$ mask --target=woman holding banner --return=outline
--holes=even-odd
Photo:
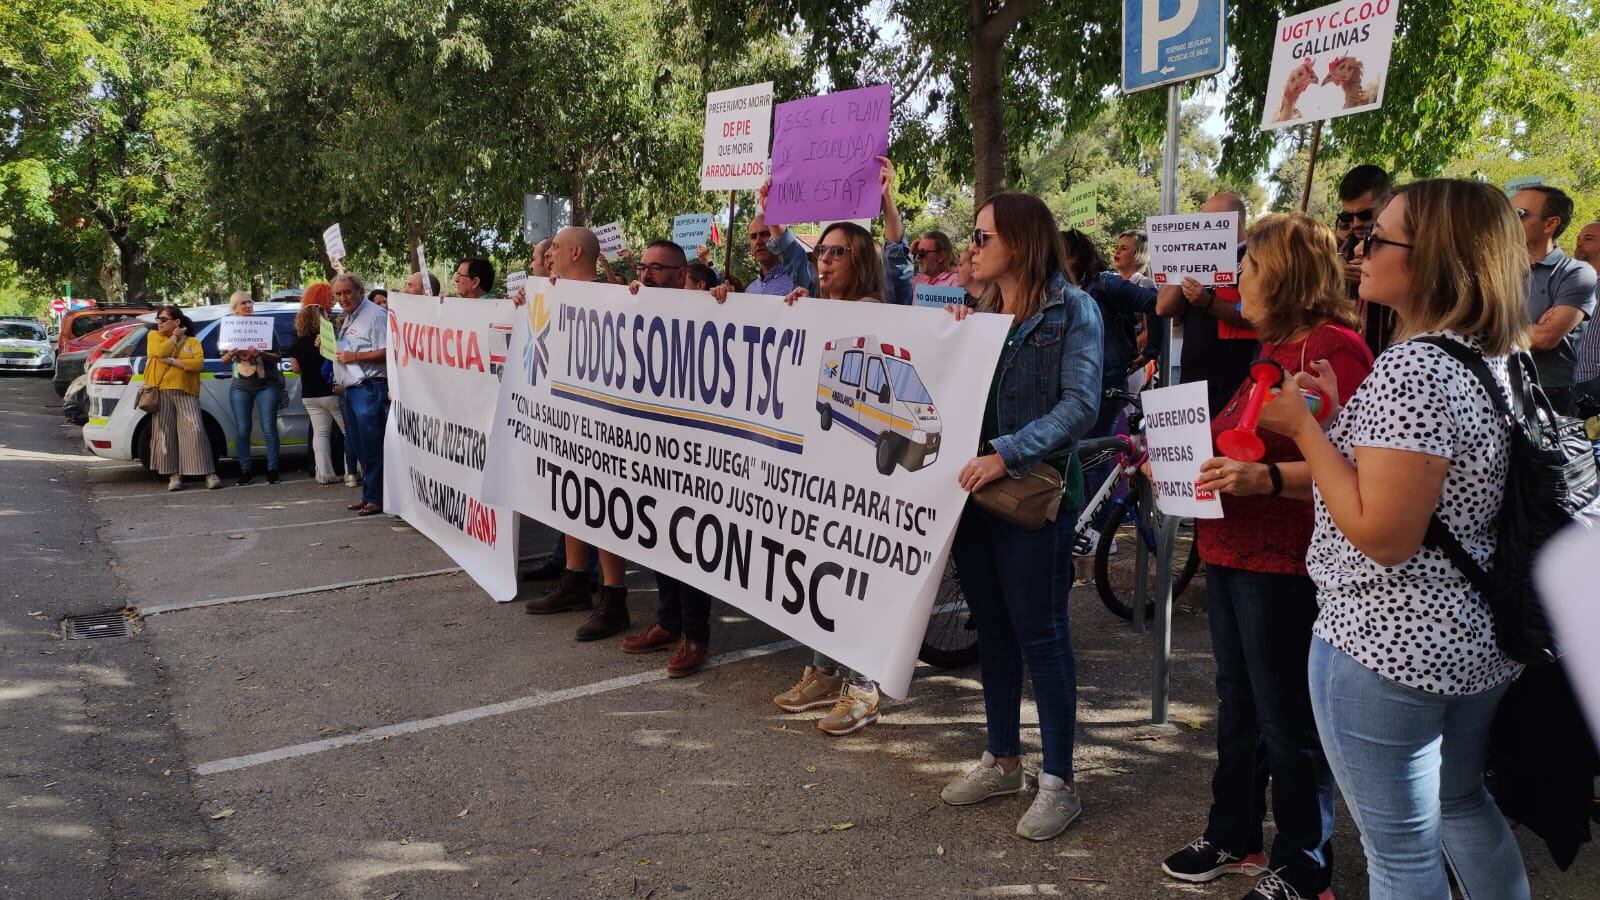
[[[1305,562],[1313,525],[1309,471],[1291,439],[1260,433],[1265,453],[1257,462],[1218,457],[1204,461],[1198,486],[1222,496],[1223,517],[1196,520],[1196,543],[1207,568],[1206,593],[1218,698],[1217,757],[1208,822],[1202,835],[1163,860],[1163,872],[1184,882],[1205,883],[1226,874],[1265,875],[1250,898],[1315,898],[1331,885],[1334,780],[1318,739],[1305,672],[1317,603]],[[1336,377],[1335,403],[1346,401],[1368,374],[1373,358],[1354,328],[1357,318],[1345,295],[1342,264],[1330,230],[1304,214],[1266,216],[1251,229],[1240,275],[1241,313],[1262,338],[1261,357],[1276,363],[1290,380],[1299,372]],[[1239,425],[1255,385],[1247,379],[1212,422],[1212,435],[1220,436]],[[1271,773],[1271,807],[1276,831],[1269,856],[1264,852],[1263,821],[1268,806],[1263,768]]]
[[[1074,449],[1097,418],[1103,352],[1103,326],[1095,300],[1068,282],[1069,269],[1053,214],[1037,196],[1002,192],[978,209],[974,234],[973,276],[989,284],[976,310],[1010,317],[1012,328],[993,377],[980,438],[981,452],[961,467],[961,487],[973,493],[1002,478],[1020,479],[1045,466],[1062,476],[1066,492],[1054,521],[1033,530],[969,502],[957,528],[952,553],[978,631],[988,743],[979,765],[944,789],[942,799],[951,805],[966,805],[1024,790],[1020,735],[1024,663],[1033,683],[1044,751],[1037,797],[1017,825],[1017,834],[1034,841],[1057,837],[1081,814],[1082,804],[1073,779],[1073,752],[1077,702],[1075,664],[1068,617],[1068,595],[1073,579],[1071,544],[1077,507],[1082,503],[1082,475]],[[960,321],[974,310],[954,305],[945,307]]]
[[[252,483],[252,409],[260,419],[267,453],[267,480],[270,485],[279,483],[279,440],[277,428],[277,413],[284,389],[275,334],[268,349],[229,349],[222,353],[221,361],[232,365],[230,403],[235,425],[236,445],[235,455],[240,466],[240,476],[236,483],[241,486]],[[254,311],[252,295],[237,290],[229,297],[232,316],[251,317]]]

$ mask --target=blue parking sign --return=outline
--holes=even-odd
[[[1222,0],[1123,0],[1122,91],[1131,93],[1214,74],[1222,70],[1225,62],[1225,8]]]

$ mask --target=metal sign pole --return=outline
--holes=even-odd
[[[1157,540],[1157,569],[1155,575],[1155,629],[1151,723],[1162,726],[1168,723],[1171,652],[1172,566],[1173,549],[1179,520],[1156,513],[1153,498],[1148,509]],[[1167,130],[1164,151],[1161,190],[1161,210],[1164,215],[1177,214],[1177,175],[1179,131],[1181,106],[1178,84],[1168,86]],[[1171,370],[1172,321],[1166,318],[1163,322],[1166,334],[1161,361],[1161,386],[1169,385]],[[1137,614],[1135,620],[1139,630],[1143,630],[1143,614]]]

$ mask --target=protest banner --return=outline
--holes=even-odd
[[[320,320],[318,349],[322,357],[330,361],[337,361],[337,336],[332,319],[325,315]]]
[[[1094,182],[1081,182],[1071,186],[1068,192],[1068,202],[1069,206],[1068,227],[1081,230],[1088,230],[1097,227],[1098,212],[1097,207],[1098,188]]]
[[[886,84],[783,103],[777,107],[773,144],[772,186],[767,199],[766,219],[769,224],[788,224],[878,217],[882,198],[878,177],[881,166],[875,158],[887,155],[892,93]]]
[[[703,190],[746,190],[760,188],[769,174],[769,154],[772,135],[772,119],[773,82],[765,82],[707,94],[704,132],[701,186]]]
[[[1349,0],[1281,19],[1277,27],[1261,127],[1269,130],[1381,108],[1398,13],[1399,0]]]
[[[387,366],[391,402],[384,447],[384,511],[398,515],[441,548],[497,602],[508,602],[517,596],[517,518],[508,510],[483,500],[483,474],[495,412],[499,373],[504,370],[514,308],[509,300],[452,298],[442,301],[429,297],[399,293],[389,295]]]
[[[1201,463],[1213,456],[1208,396],[1205,382],[1192,382],[1187,384],[1144,391],[1141,396],[1144,413],[1144,424],[1152,475],[1151,479],[1159,510],[1166,515],[1203,518],[1220,518],[1223,514],[1221,500],[1213,493],[1196,489]]]
[[[218,348],[222,350],[251,349],[270,349],[273,341],[274,320],[269,317],[249,317],[229,315],[220,319]]]
[[[1240,212],[1147,216],[1149,263],[1152,278],[1158,284],[1180,284],[1187,276],[1206,286],[1227,286],[1235,284],[1236,277]]]
[[[493,430],[485,482],[488,499],[650,569],[691,584],[872,677],[892,696],[905,696],[955,527],[967,499],[956,474],[975,453],[989,380],[970,373],[993,371],[1008,324],[998,316],[978,315],[958,324],[945,312],[804,299],[787,308],[775,297],[740,295],[721,305],[698,293],[562,281],[536,290],[518,318]]]
[[[707,246],[711,245],[712,213],[696,213],[676,216],[673,222],[672,241],[682,247],[690,260],[695,260],[698,246]]]
[[[342,260],[346,255],[340,224],[336,223],[323,231],[323,240],[327,256],[330,261]]]
[[[917,284],[914,289],[915,306],[919,306],[942,309],[947,305],[964,305],[966,301],[966,290],[958,286],[940,286],[928,284]]]
[[[620,222],[614,222],[594,228],[594,233],[599,242],[602,256],[610,261],[620,258],[620,254],[625,245],[622,233],[622,227]]]

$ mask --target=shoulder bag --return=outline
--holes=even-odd
[[[136,396],[135,404],[136,408],[150,414],[156,413],[160,406],[159,394],[160,388],[151,383],[153,369],[160,361],[151,357],[146,368],[146,382],[139,390]]]

